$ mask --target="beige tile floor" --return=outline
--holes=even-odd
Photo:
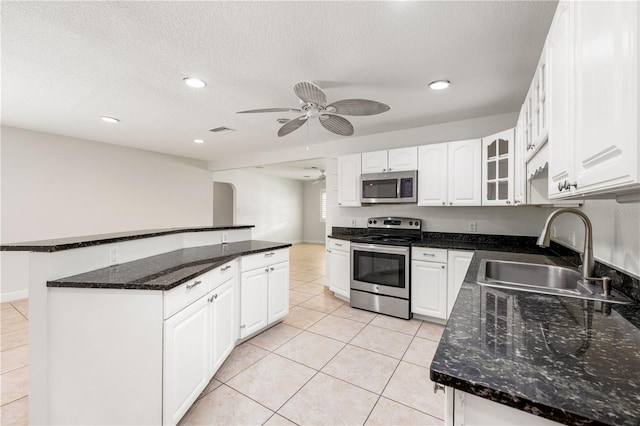
[[[236,347],[197,401],[180,422],[184,425],[284,425],[299,424],[322,425],[443,425],[444,401],[442,393],[434,394],[428,368],[443,330],[442,326],[416,320],[406,321],[351,308],[325,288],[325,246],[317,244],[296,244],[291,248],[290,267],[290,313],[283,322]],[[1,425],[27,425],[28,335],[28,300],[1,303],[0,403]]]

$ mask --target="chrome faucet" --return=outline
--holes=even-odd
[[[604,279],[593,278],[594,273],[595,263],[593,253],[592,230],[592,225],[590,220],[586,214],[579,210],[574,208],[562,208],[552,212],[548,217],[540,235],[537,241],[537,245],[541,247],[549,247],[550,243],[550,231],[552,222],[562,213],[572,213],[576,215],[581,219],[585,226],[584,246],[582,258],[582,278],[584,283],[591,281],[603,281],[603,287],[605,295],[610,292],[610,281],[605,283]]]

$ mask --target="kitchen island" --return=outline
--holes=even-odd
[[[563,258],[549,254],[511,253],[477,250],[475,254],[431,365],[431,380],[447,387],[449,404],[447,415],[457,424],[490,421],[494,424],[507,424],[515,422],[504,411],[494,410],[491,401],[564,424],[640,425],[640,310],[637,305],[621,305],[482,286],[475,279],[482,259],[491,259],[570,266]],[[482,404],[483,419],[475,418],[473,413],[465,410],[464,396],[474,405]]]
[[[125,424],[175,424],[188,408],[237,342],[281,320],[288,312],[288,248],[291,244],[251,240],[251,226],[210,227],[144,231],[15,244],[2,246],[2,254],[26,256],[25,269],[12,271],[12,279],[25,279],[29,284],[30,312],[30,348],[29,417],[33,424]],[[241,318],[241,309],[246,307],[247,316]],[[250,325],[241,330],[240,321]]]

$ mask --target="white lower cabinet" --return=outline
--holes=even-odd
[[[471,262],[474,252],[472,251],[468,251],[448,250],[448,268],[447,287],[448,291],[447,298],[447,318],[449,317]]]
[[[166,320],[164,324],[163,396],[163,425],[170,425],[176,424],[186,412],[209,382],[210,358],[210,348],[209,303],[206,295]]]
[[[449,316],[465,277],[473,255],[473,251],[463,251],[417,247],[412,249],[411,278],[411,307],[412,313],[440,319],[447,319]]]
[[[487,425],[496,426],[528,425],[533,426],[551,426],[560,425],[560,423],[541,417],[495,402],[458,390],[446,386],[445,390],[446,396],[445,425],[450,426],[483,426]]]
[[[412,278],[412,289],[411,304],[413,313],[442,319],[446,319],[447,313],[447,267],[446,263],[412,260],[411,266]]]
[[[242,258],[241,293],[240,338],[245,338],[273,323],[285,317],[289,311],[289,257],[288,248],[271,252],[247,256]]]
[[[328,251],[329,273],[329,289],[343,298],[350,299],[350,268],[351,264],[350,245],[349,241],[329,239],[327,253]]]
[[[212,291],[208,299],[210,307],[211,341],[211,346],[210,350],[212,358],[210,362],[211,368],[210,374],[212,377],[233,349],[235,345],[236,335],[235,324],[233,320],[235,313],[235,292],[236,278],[234,277]]]

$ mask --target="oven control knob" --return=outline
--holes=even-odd
[[[419,222],[417,220],[415,223],[415,226],[419,226]]]
[[[374,220],[373,223],[376,224],[377,224],[377,220]]]
[[[413,221],[410,221],[409,224],[411,226],[413,226]]]
[[[368,223],[371,224],[374,222],[371,220],[369,220]]]

